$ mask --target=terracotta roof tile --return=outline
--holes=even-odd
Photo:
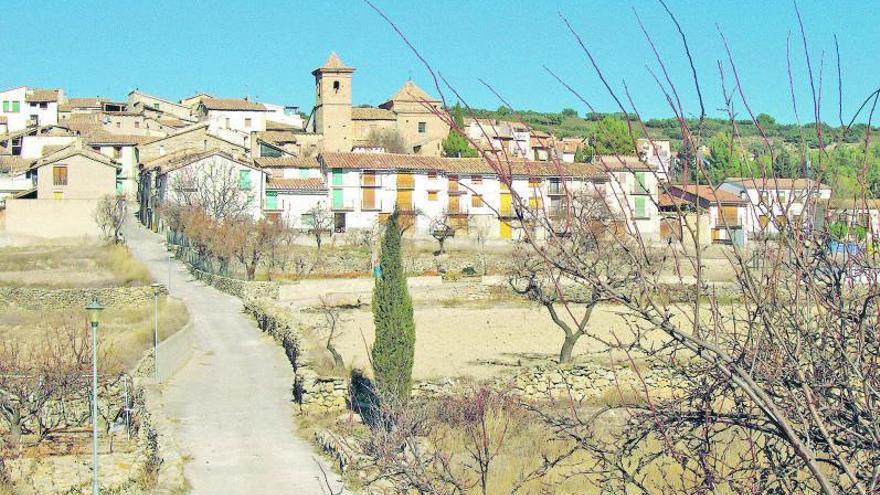
[[[379,153],[322,153],[319,158],[328,168],[382,170],[442,171],[457,174],[496,174],[500,171],[519,176],[558,176],[604,178],[605,174],[594,165],[518,160],[508,160],[500,159],[491,163],[481,158],[443,158],[414,155]]]
[[[355,107],[351,109],[353,120],[396,120],[396,115],[391,111],[383,108],[369,107]]]
[[[297,142],[297,135],[292,131],[266,131],[258,133],[258,137],[266,142],[275,143],[293,143]]]
[[[267,182],[267,190],[302,192],[326,192],[327,186],[321,178],[278,178],[270,177]]]
[[[264,105],[243,99],[225,98],[206,98],[201,101],[207,110],[230,111],[267,111]]]
[[[739,184],[746,188],[759,189],[792,189],[796,190],[809,188],[816,189],[830,189],[830,186],[817,181],[813,179],[799,178],[780,178],[768,177],[764,178],[760,177],[756,178],[739,178],[734,177],[725,179],[725,182]]]
[[[259,166],[265,168],[303,168],[316,169],[320,167],[318,160],[314,157],[289,157],[260,157],[254,158],[254,162]]]
[[[711,186],[690,184],[686,185],[678,184],[668,184],[668,188],[673,195],[677,192],[681,192],[698,196],[702,199],[714,203],[719,202],[723,204],[746,204],[745,200],[734,193],[721,189],[713,189]],[[687,200],[685,197],[681,199]]]
[[[45,102],[58,102],[59,90],[55,89],[34,89],[27,92],[25,98],[26,102],[42,103]]]

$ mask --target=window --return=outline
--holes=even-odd
[[[277,191],[267,191],[266,196],[266,204],[265,208],[268,210],[273,210],[277,209],[277,195],[278,195]]]
[[[122,147],[114,147],[113,150],[113,155],[112,153],[113,158],[120,158],[122,154]]]
[[[362,210],[372,210],[377,209],[376,194],[376,188],[362,188]]]
[[[428,191],[427,193],[427,197],[428,201],[437,201],[438,199],[438,191]]]
[[[66,186],[68,183],[68,176],[67,169],[66,165],[59,165],[53,167],[53,186]]]
[[[536,189],[540,187],[541,182],[540,178],[534,177],[530,177],[528,180],[528,187],[531,189]]]
[[[646,208],[646,198],[642,197],[637,197],[635,198],[634,218],[643,218],[647,217]]]
[[[5,113],[9,112],[10,107],[9,103],[11,103],[7,100],[4,100],[2,103],[2,111]]]
[[[332,189],[331,206],[334,209],[343,209],[343,190],[338,188]]]
[[[333,81],[333,88],[335,93],[338,93],[340,89],[341,85],[339,81],[338,80],[334,80],[336,81]]]
[[[140,128],[140,123],[139,121],[135,121],[134,124],[134,128]]]
[[[116,128],[121,128],[121,123],[122,122],[118,121],[116,123]]]
[[[343,173],[342,169],[332,169],[332,186],[343,186]]]
[[[482,196],[478,194],[475,194],[471,196],[471,207],[476,208],[482,207],[483,203]]]
[[[47,102],[43,102],[39,105],[41,109],[46,109],[48,108],[48,104]]]
[[[475,175],[471,177],[471,181],[473,185],[478,185],[482,184],[482,179],[483,179],[481,175]]]
[[[12,101],[12,110],[10,110],[14,113],[18,113],[20,110],[20,102],[18,101]]]
[[[63,198],[63,192],[61,191],[54,191],[53,194],[53,199],[58,200],[64,199]]]
[[[28,105],[32,108],[37,108],[38,106],[38,104],[34,102],[32,102]]]
[[[635,172],[635,189],[634,194],[649,194],[646,186],[646,176],[647,172]]]
[[[226,117],[228,118],[225,118],[225,128],[229,129],[231,127],[230,124],[230,118]]]
[[[418,122],[418,132],[422,134],[426,133],[426,122]]]
[[[251,187],[251,174],[250,170],[239,170],[239,185],[240,189],[245,190],[249,190]]]
[[[437,171],[435,170],[431,170],[433,171],[429,171],[427,174],[428,179],[436,179],[437,177]]]
[[[250,118],[245,118],[244,121],[244,127],[246,128],[250,128],[252,124],[252,119]]]

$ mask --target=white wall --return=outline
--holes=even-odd
[[[36,135],[32,136],[23,136],[22,141],[22,145],[21,158],[34,159],[42,157],[44,147],[49,146],[66,146],[74,142],[77,138],[73,136],[57,136]]]
[[[207,113],[207,120],[209,124],[209,130],[214,131],[218,129],[227,129],[239,131],[247,133],[265,131],[266,127],[266,111],[238,111],[216,110],[209,110]],[[245,125],[246,119],[251,119],[250,126]]]
[[[0,115],[7,117],[8,132],[13,132],[27,128],[27,122],[29,118],[29,109],[25,100],[27,87],[19,87],[0,92]],[[19,102],[19,112],[12,112],[12,101]],[[10,101],[8,112],[3,112],[2,101]]]
[[[240,194],[251,198],[248,206],[252,216],[256,219],[262,217],[262,209],[265,196],[266,173],[259,169],[247,167],[237,162],[218,155],[210,155],[176,170],[170,171],[160,177],[161,184],[160,189],[170,202],[181,200],[173,190],[173,186],[179,178],[184,179],[190,174],[197,174],[204,173],[208,165],[213,162],[221,166],[231,166],[233,176],[237,182],[241,170],[247,170],[251,175],[251,190],[241,190]]]

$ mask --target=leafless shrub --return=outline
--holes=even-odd
[[[122,196],[117,196],[107,195],[100,199],[97,205],[95,213],[95,220],[101,230],[103,237],[115,243],[122,242],[122,236],[121,231],[127,215],[126,199]]]

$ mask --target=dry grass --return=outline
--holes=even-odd
[[[125,369],[131,369],[153,343],[154,307],[152,303],[141,309],[122,309],[108,308],[102,312],[99,330],[99,340],[110,348],[116,358]],[[74,310],[34,311],[16,309],[3,311],[0,315],[0,339],[15,339],[22,342],[33,342],[68,318],[82,318],[82,324],[87,325],[85,312]],[[179,301],[161,298],[159,308],[160,339],[165,339],[179,330],[188,322],[189,316],[184,305]]]
[[[150,280],[146,267],[131,256],[126,247],[117,245],[108,245],[96,243],[82,243],[63,245],[46,245],[22,247],[8,247],[0,251],[0,285],[55,288],[135,286],[148,284]]]

